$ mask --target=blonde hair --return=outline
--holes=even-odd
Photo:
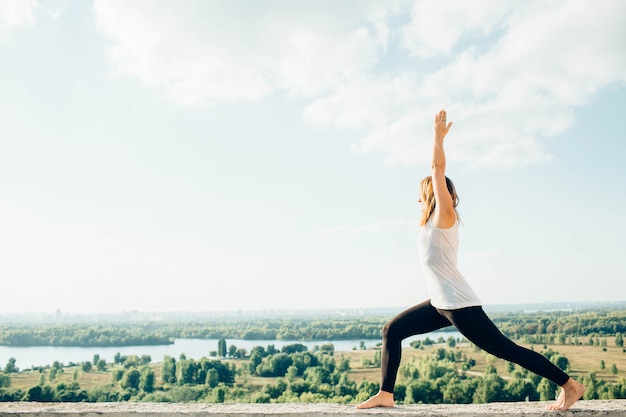
[[[422,207],[422,214],[420,222],[420,226],[425,226],[435,209],[436,203],[433,187],[432,176],[428,176],[420,182],[420,188]],[[456,213],[456,208],[459,202],[459,198],[453,183],[447,176],[446,178],[446,186],[452,198],[454,208]],[[458,212],[457,217],[458,219]]]

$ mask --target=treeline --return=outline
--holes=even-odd
[[[10,375],[0,373],[0,401],[87,401],[91,402],[130,401],[161,402],[254,402],[258,403],[281,402],[313,402],[358,403],[368,398],[379,390],[379,384],[365,381],[358,382],[350,379],[350,362],[345,356],[335,357],[332,344],[311,352],[301,345],[284,346],[280,351],[271,346],[253,348],[246,360],[228,363],[205,358],[197,360],[187,358],[183,355],[177,359],[166,356],[160,364],[160,378],[156,377],[154,367],[149,364],[149,359],[133,356],[116,358],[117,363],[110,365],[110,382],[87,390],[80,387],[76,379],[77,369],[73,383],[56,382],[61,369],[56,366],[42,371],[39,384],[24,390],[11,387]],[[484,375],[474,376],[469,373],[476,363],[459,349],[435,348],[430,354],[405,362],[399,370],[395,396],[397,404],[426,403],[481,403],[501,401],[553,400],[557,385],[507,362],[508,381],[499,375],[494,365],[487,365]],[[616,383],[608,383],[591,374],[578,379],[586,386],[585,399],[605,399],[626,398],[626,378]],[[569,360],[558,352],[547,349],[543,354],[562,369],[569,370]],[[379,358],[375,356],[372,366],[379,366]],[[267,383],[257,384],[253,380],[265,379]]]
[[[0,326],[0,345],[11,346],[47,346],[70,347],[88,347],[139,346],[173,344],[174,340],[160,332],[150,330],[143,326],[131,326],[122,324],[105,326],[101,325],[73,324],[69,325],[30,325],[26,326],[8,325]]]
[[[509,337],[519,339],[529,335],[562,335],[570,337],[581,337],[593,335],[613,335],[626,333],[626,310],[596,310],[580,312],[565,312],[561,311],[553,312],[520,313],[502,312],[489,315],[499,328]]]
[[[159,329],[171,337],[182,338],[218,339],[223,338],[253,340],[338,340],[361,339],[375,339],[381,337],[381,328],[390,317],[329,318],[327,318],[258,319],[248,320],[234,320],[219,322],[174,322],[161,325]]]
[[[229,319],[218,321],[127,323],[112,325],[67,324],[47,325],[40,324],[0,325],[0,345],[13,346],[117,346],[171,344],[175,338],[267,340],[315,340],[380,339],[382,326],[391,317],[325,318],[299,318]],[[510,338],[526,340],[532,343],[545,343],[547,336],[561,338],[575,344],[574,338],[589,336],[626,334],[626,310],[597,311],[518,313],[494,313],[490,315],[499,328]]]
[[[201,322],[160,322],[107,325],[71,324],[62,324],[50,325],[38,324],[0,325],[0,345],[11,346],[62,346],[97,347],[143,345],[171,344],[175,338],[218,339],[222,338],[252,340],[324,340],[371,339],[380,338],[382,326],[388,318],[378,317],[369,318],[301,319],[267,319],[233,320]]]

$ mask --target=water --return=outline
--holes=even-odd
[[[149,355],[153,362],[160,362],[165,355],[178,359],[181,354],[185,354],[187,358],[199,359],[203,357],[210,357],[210,351],[217,351],[218,339],[175,339],[175,343],[171,345],[111,347],[14,347],[0,346],[0,368],[1,370],[11,357],[16,358],[16,366],[22,370],[37,366],[51,365],[56,360],[66,365],[71,362],[76,363],[91,361],[96,353],[110,364],[118,351],[122,356],[133,355]],[[373,347],[382,340],[368,340],[306,341],[264,340],[252,340],[226,339],[227,347],[234,344],[238,348],[244,348],[249,352],[252,347],[273,345],[280,350],[283,346],[295,343],[301,343],[311,350],[315,347],[327,343],[332,343],[337,351],[348,351],[359,348],[360,342],[364,341],[366,347]],[[463,338],[459,332],[453,331],[451,332],[432,332],[427,334],[410,337],[403,342],[403,346],[408,347],[413,340],[422,340],[428,337],[435,341],[441,337],[447,338],[451,336],[458,338]]]

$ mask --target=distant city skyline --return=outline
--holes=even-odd
[[[622,254],[626,229],[626,140],[621,124],[626,106],[625,2],[614,0],[598,5],[588,1],[466,2],[389,1],[289,2],[122,1],[118,0],[70,1],[0,0],[0,294],[0,313],[50,312],[97,313],[128,311],[200,311],[403,308],[428,298],[417,256],[418,182],[429,173],[433,114],[443,107],[454,124],[446,142],[449,174],[460,193],[461,237],[459,267],[485,305],[554,302],[619,301],[626,299],[626,269]]]
[[[136,310],[101,313],[82,313],[64,312],[58,309],[54,312],[5,313],[0,314],[0,324],[31,323],[60,323],[64,324],[81,323],[131,323],[154,322],[206,322],[226,320],[274,319],[323,318],[327,317],[337,318],[394,316],[397,312],[397,307],[371,307],[365,308],[343,309],[339,308],[321,309],[297,309],[275,310],[271,309],[255,310],[205,311],[140,311]],[[598,302],[585,302],[532,303],[512,304],[484,305],[485,310],[490,314],[501,313],[516,313],[521,314],[567,312],[608,311],[620,310],[626,308],[626,301]]]

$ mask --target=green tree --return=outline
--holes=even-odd
[[[237,349],[236,345],[232,344],[231,344],[228,349],[228,355],[232,358],[234,358],[236,354],[237,350]]]
[[[205,384],[212,388],[214,388],[218,385],[219,381],[219,375],[216,369],[211,368],[207,370],[206,375]]]
[[[281,351],[284,353],[291,354],[293,353],[304,352],[308,350],[306,346],[304,344],[298,343],[293,343],[295,344],[286,345],[282,347]]]
[[[263,357],[261,353],[257,350],[253,349],[250,355],[248,362],[249,370],[251,375],[256,375],[256,371],[258,367],[261,363],[263,359]]]
[[[539,395],[541,401],[549,401],[555,399],[557,389],[557,385],[553,382],[543,377],[537,386],[537,391]]]
[[[476,361],[472,358],[470,358],[463,364],[462,369],[464,370],[468,370],[475,366],[476,366]]]
[[[80,402],[88,400],[88,395],[86,391],[81,389],[77,381],[69,384],[64,383],[60,383],[56,385],[55,390],[55,400],[62,402]]]
[[[334,345],[331,343],[324,343],[326,344],[322,344],[319,348],[319,352],[322,354],[326,354],[330,356],[333,356],[334,354]]]
[[[434,404],[441,403],[443,400],[443,396],[441,392],[435,387],[433,385],[430,380],[426,380],[420,379],[415,382],[407,387],[407,397],[409,397],[409,402],[417,403]]]
[[[133,390],[139,389],[141,378],[141,373],[135,368],[133,368],[124,373],[120,383],[120,386],[125,389],[135,389]]]
[[[198,383],[201,383],[203,380],[202,375],[204,375],[204,382],[206,383],[207,374],[209,373],[211,369],[216,370],[218,377],[218,382],[221,382],[227,385],[231,385],[234,381],[236,373],[236,366],[233,364],[227,364],[221,361],[217,360],[209,360],[203,357],[197,364],[199,371],[198,370],[199,379]]]
[[[416,349],[420,349],[421,347],[421,341],[419,340],[415,340],[411,342],[410,341],[410,346]]]
[[[153,370],[148,366],[144,366],[141,371],[139,386],[140,389],[145,392],[150,393],[154,391],[155,383],[155,375]]]
[[[282,379],[278,379],[274,384],[266,384],[263,389],[263,392],[269,395],[271,399],[275,399],[282,395],[286,391],[287,387],[287,383]]]
[[[99,371],[106,371],[106,361],[107,360],[100,358],[95,362],[96,366],[96,369]]]
[[[288,367],[287,372],[285,376],[288,382],[291,384],[295,381],[298,376],[298,368],[294,365],[292,365]]]
[[[174,384],[177,381],[176,376],[177,367],[175,358],[166,355],[163,359],[161,366],[161,378],[164,383]]]
[[[8,374],[2,373],[0,373],[0,388],[5,388],[10,387],[11,383],[11,378]]]
[[[177,364],[177,379],[178,383],[182,385],[187,384],[195,384],[195,377],[199,368],[193,359],[186,359],[184,360],[179,360]]]
[[[381,365],[381,352],[380,350],[376,350],[374,353],[374,355],[373,359],[369,364],[370,366],[375,367],[380,367]]]
[[[561,369],[561,370],[566,371],[568,370],[570,365],[567,357],[560,355],[557,354],[552,357],[551,360],[555,365]]]
[[[285,376],[288,368],[293,364],[293,360],[291,356],[284,353],[278,353],[262,359],[262,363],[257,367],[256,373],[260,376],[273,377],[280,377]]]
[[[311,367],[305,370],[304,375],[304,379],[310,384],[319,388],[323,384],[329,384],[331,381],[331,372],[326,368],[322,366],[314,366],[316,367]]]
[[[515,370],[515,364],[512,362],[507,361],[506,365],[506,369],[509,374],[512,374]]]
[[[506,393],[504,389],[505,381],[500,376],[495,373],[490,373],[481,379],[477,386],[473,396],[473,403],[484,403],[504,401],[506,400]]]
[[[529,381],[523,378],[515,377],[508,381],[505,387],[505,391],[508,395],[508,401],[514,401],[518,402],[525,401],[526,399],[533,400],[538,400],[539,398],[536,390],[533,384]]]
[[[339,362],[338,370],[341,372],[346,372],[350,370],[351,368],[350,363],[350,359],[346,356],[342,355]]]
[[[317,366],[319,363],[319,355],[314,354],[310,352],[301,352],[290,355],[293,361],[293,364],[297,369],[296,375],[302,376],[306,369],[313,366]]]
[[[357,393],[357,387],[355,382],[349,379],[347,373],[342,373],[337,384],[334,387],[334,394],[339,397],[347,396],[352,397]],[[394,392],[394,396],[397,402],[402,402],[405,395],[405,387],[400,385],[396,385]]]
[[[617,375],[618,373],[618,369],[616,365],[617,364],[612,364],[611,368],[610,370],[613,375]]]
[[[497,374],[497,370],[494,365],[490,364],[487,364],[485,368],[485,374],[489,375],[490,374]]]
[[[55,394],[53,388],[49,385],[40,386],[42,385],[37,385],[30,388],[27,392],[24,398],[27,401],[50,402],[55,400]]]
[[[599,392],[600,382],[597,378],[595,372],[591,372],[587,377],[582,377],[580,382],[585,386],[585,393],[583,397],[586,400],[590,400],[599,399]]]
[[[87,361],[81,363],[80,367],[83,372],[87,372],[91,371],[92,367],[92,366],[91,362]]]
[[[15,373],[19,372],[19,370],[16,366],[16,360],[14,357],[10,357],[8,361],[4,368],[4,373],[10,374],[11,373]]]
[[[227,353],[227,344],[225,339],[224,338],[220,338],[218,341],[218,355],[222,357],[226,357]]]
[[[123,378],[124,374],[124,369],[120,368],[116,368],[111,371],[111,381],[113,382],[117,382],[121,380]]]
[[[623,338],[622,333],[618,332],[616,335],[615,340],[615,345],[618,347],[622,347],[624,346],[624,342]]]
[[[142,364],[142,360],[136,355],[127,355],[129,356],[125,356],[121,357],[122,362],[123,366],[127,369],[134,367],[138,367]]]
[[[450,348],[454,348],[456,345],[456,339],[452,336],[450,336],[447,340],[447,344]]]
[[[468,380],[460,380],[457,378],[453,378],[442,387],[443,391],[443,402],[453,404],[467,404],[473,402],[473,395],[475,388],[470,384]]]
[[[252,398],[252,402],[255,403],[270,403],[271,401],[271,399],[269,395],[261,392],[261,393],[254,394],[256,395]]]
[[[224,403],[225,400],[226,390],[224,387],[221,386],[214,389],[216,403]]]

